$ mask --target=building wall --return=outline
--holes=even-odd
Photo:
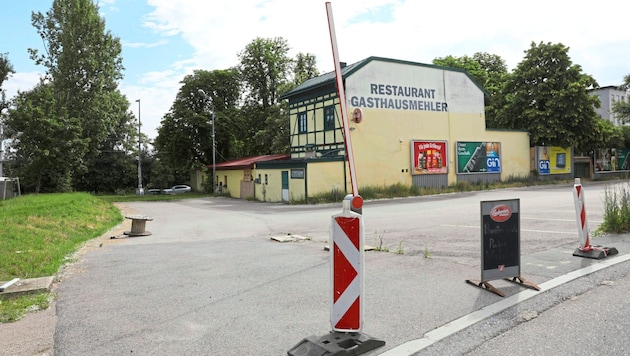
[[[359,107],[363,114],[362,122],[350,122],[351,137],[359,186],[386,186],[398,183],[412,185],[412,161],[410,145],[411,140],[436,141],[447,141],[448,184],[454,184],[457,180],[455,162],[456,158],[455,141],[493,141],[502,143],[502,176],[527,176],[529,172],[529,141],[527,132],[485,131],[484,92],[463,72],[455,72],[435,67],[393,62],[373,61],[346,78],[346,92],[350,112]]]
[[[277,202],[283,201],[282,196],[282,186],[281,184],[282,180],[281,171],[290,171],[290,169],[257,169],[252,173],[255,179],[260,176],[260,181],[257,181],[255,185],[255,199],[260,201]],[[289,189],[291,189],[291,182],[289,182]]]
[[[387,186],[398,183],[406,185],[414,185],[411,141],[444,141],[447,149],[444,159],[448,169],[446,180],[448,184],[455,184],[457,180],[456,153],[456,141],[480,141],[499,142],[501,146],[501,179],[513,176],[529,176],[529,138],[527,132],[517,131],[485,130],[484,91],[463,72],[428,65],[390,60],[371,60],[346,77],[346,94],[350,119],[355,109],[359,108],[362,114],[362,120],[349,122],[350,137],[353,150],[358,186]],[[290,109],[292,159],[308,158],[308,195],[331,191],[333,187],[345,185],[345,190],[351,191],[349,171],[344,173],[341,162],[331,162],[327,164],[315,163],[317,158],[344,156],[341,117],[335,93],[323,91],[298,103],[293,102]],[[335,127],[326,129],[326,107],[335,106]],[[306,115],[307,133],[299,133],[299,114]],[[428,182],[433,180],[414,180]]]
[[[196,170],[191,170],[191,176],[190,174],[191,180],[190,185],[193,190],[199,192],[203,191],[203,183],[206,181],[204,180],[208,177],[199,169],[194,169]]]
[[[331,193],[334,191],[343,193],[351,191],[350,180],[349,173],[346,168],[347,164],[345,161],[323,161],[319,162],[315,161],[311,161],[308,165],[307,172],[308,191],[310,197],[319,193]],[[347,187],[344,187],[344,182],[347,182]]]
[[[601,117],[611,121],[614,125],[618,126],[623,124],[615,117],[615,115],[612,111],[613,103],[620,100],[625,101],[629,100],[628,95],[624,90],[620,90],[613,86],[610,86],[597,89],[590,92],[591,94],[599,97],[601,104],[601,108],[595,108],[596,113],[598,113]]]
[[[244,169],[236,169],[224,170],[216,169],[217,180],[217,184],[221,182],[225,188],[227,185],[227,191],[231,197],[236,198],[240,198],[241,193],[240,190],[240,184],[243,179],[244,175]],[[226,191],[224,187],[224,194]]]

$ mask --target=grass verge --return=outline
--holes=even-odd
[[[52,194],[28,195],[0,202],[0,227],[0,281],[8,281],[14,278],[24,279],[55,275],[73,253],[85,242],[101,235],[121,222],[123,218],[117,208],[105,201],[85,193],[71,193],[67,194]],[[0,297],[0,321],[14,321],[26,311],[37,306],[44,308],[48,306],[42,300],[47,298],[37,294],[23,296],[16,298]]]

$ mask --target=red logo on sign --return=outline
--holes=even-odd
[[[511,217],[512,213],[512,212],[509,206],[505,205],[498,205],[494,207],[493,207],[491,211],[490,212],[490,218],[496,222],[503,222],[507,220]]]

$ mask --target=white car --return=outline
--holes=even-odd
[[[191,192],[191,187],[187,185],[176,185],[168,189],[163,189],[163,194],[181,194]]]

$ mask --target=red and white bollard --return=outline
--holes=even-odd
[[[584,191],[579,178],[575,178],[575,182],[573,191],[577,222],[578,232],[580,240],[580,245],[573,253],[574,256],[600,259],[609,255],[613,255],[618,253],[617,249],[613,247],[592,246],[590,243],[590,239],[587,219],[585,205]]]
[[[333,331],[346,332],[360,332],[362,328],[363,305],[361,297],[363,293],[364,249],[363,217],[359,214],[352,211],[351,206],[354,198],[350,195],[344,199],[342,212],[332,216],[332,221],[330,234],[331,238],[331,272],[332,294],[331,323]]]
[[[580,240],[580,244],[579,249],[586,252],[590,251],[593,248],[590,244],[589,232],[585,206],[584,192],[580,180],[580,178],[576,178],[573,191],[576,215],[577,219],[578,232]]]

